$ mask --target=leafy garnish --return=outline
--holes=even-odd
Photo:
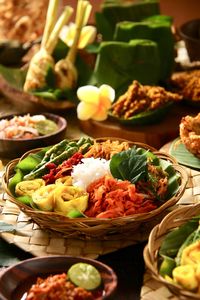
[[[128,150],[124,151],[123,151],[114,155],[113,156],[110,163],[110,170],[112,175],[116,178],[124,180],[128,180],[133,183],[135,183],[142,179],[146,178],[147,176],[147,157],[146,152],[139,154],[140,149],[135,147],[132,148]]]
[[[47,86],[52,87],[50,88],[55,88],[56,86],[56,80],[55,76],[54,71],[51,65],[50,64],[47,70],[47,72],[45,78],[45,79]]]
[[[168,256],[173,258],[177,255],[178,251],[181,246],[192,232],[198,228],[200,216],[199,216],[195,218],[194,218],[185,224],[176,229],[169,233],[167,235],[162,243],[159,253],[162,256]]]

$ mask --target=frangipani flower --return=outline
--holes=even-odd
[[[78,49],[82,49],[86,47],[86,46],[94,41],[96,36],[97,31],[95,27],[93,26],[88,25],[83,27],[81,33],[78,46]],[[72,46],[76,30],[76,26],[75,23],[71,23],[67,26],[66,24],[61,31],[60,36],[60,37],[64,43],[66,43],[68,47],[70,47]]]
[[[77,115],[80,120],[86,120],[91,119],[99,121],[103,121],[107,118],[108,112],[115,97],[115,90],[110,86],[105,84],[98,87],[100,88],[93,86],[89,85],[81,87],[77,90],[77,95],[80,101],[82,101],[78,104],[77,109]]]

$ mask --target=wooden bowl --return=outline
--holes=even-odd
[[[43,146],[47,146],[58,142],[64,138],[65,136],[66,131],[67,127],[67,122],[63,117],[50,113],[43,113],[44,116],[53,121],[58,125],[58,130],[55,132],[51,134],[45,135],[30,139],[18,139],[0,138],[0,157],[9,158],[14,158],[19,157],[25,152],[29,150]],[[4,116],[0,118],[0,120],[5,119],[11,119],[15,116],[20,115],[24,115],[22,114],[9,114],[11,115]]]
[[[185,42],[186,47],[189,57],[191,61],[199,61],[200,59],[200,19],[194,19],[196,20],[192,20],[188,21],[180,26],[179,31],[179,33],[181,37]]]
[[[117,284],[117,277],[113,270],[108,266],[98,261],[90,259],[78,257],[68,256],[47,256],[45,257],[33,258],[25,260],[10,267],[0,274],[0,300],[18,300],[22,299],[22,297],[35,281],[38,276],[43,277],[47,277],[52,274],[67,273],[68,270],[73,264],[81,262],[90,264],[96,267],[98,270],[100,272],[103,284],[103,297],[99,297],[95,300],[108,299],[114,292],[116,288]]]

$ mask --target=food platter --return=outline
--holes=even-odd
[[[5,175],[3,178],[3,184],[10,200],[14,203],[19,206],[21,210],[35,221],[35,223],[43,228],[50,229],[58,233],[61,233],[63,237],[73,237],[85,240],[90,239],[110,240],[111,239],[125,239],[134,232],[143,226],[143,222],[149,223],[149,229],[157,217],[162,217],[170,206],[175,205],[183,193],[187,182],[187,175],[181,167],[177,165],[173,158],[163,153],[156,152],[150,146],[142,144],[132,143],[125,140],[105,139],[94,140],[83,138],[76,141],[62,141],[54,146],[52,146],[44,156],[45,149],[35,149],[35,154],[31,151],[27,153],[19,159],[12,161],[7,165]],[[123,204],[123,196],[121,199],[120,210],[118,204],[116,207],[116,199],[109,200],[114,196],[112,190],[115,185],[122,184],[121,190],[117,185],[115,191],[121,191],[128,192],[127,186],[131,183],[131,178],[137,182],[141,176],[148,177],[147,164],[147,157],[149,157],[149,163],[155,164],[152,168],[156,168],[160,165],[163,175],[169,173],[170,180],[163,191],[164,202],[160,201],[160,196],[146,196],[156,202],[146,201],[146,197],[143,204],[135,206],[134,201],[141,201],[139,198],[143,199],[143,194],[131,198],[132,203],[127,206]],[[127,167],[123,166],[123,170],[118,171],[118,165],[127,163],[133,155],[134,151],[138,153],[133,156],[141,162],[128,174]],[[68,149],[61,154],[63,160],[63,153],[70,157],[66,157],[62,167],[59,154],[52,160],[46,162],[47,156],[53,151],[59,151],[60,147]],[[89,199],[85,188],[91,184],[91,196],[97,188],[98,189],[102,187],[107,189],[106,198],[111,193],[107,200],[104,198],[104,194],[96,193],[98,197],[94,200],[92,195]],[[68,163],[72,164],[69,171],[73,169],[74,180],[80,183],[80,186],[74,186],[71,182],[72,177],[63,176]],[[56,162],[61,168],[58,176],[61,176],[59,180],[53,177],[52,171],[45,168],[49,166],[55,167]],[[35,193],[40,193],[34,199],[34,195],[29,197],[26,191],[31,187],[32,192],[36,189]],[[75,198],[65,203],[64,198],[73,192]],[[84,149],[86,157],[80,156],[82,152],[77,152],[77,147]],[[50,198],[41,195],[48,189]],[[55,199],[55,206],[52,196],[54,192],[59,193]],[[62,184],[68,179],[70,179],[69,183]],[[124,180],[120,181],[117,180],[118,176]],[[40,179],[40,171],[44,176]],[[14,169],[18,170],[14,176]],[[82,164],[78,162],[83,158]],[[131,184],[130,189],[135,188]],[[26,176],[22,175],[25,170]],[[98,172],[95,171],[98,165]],[[36,167],[31,167],[33,163]],[[156,183],[153,188],[157,188]],[[45,156],[45,162],[42,160]],[[96,168],[93,167],[95,162]],[[89,171],[90,177],[87,176]],[[161,184],[162,180],[157,183]],[[146,192],[148,195],[148,187]],[[88,201],[92,201],[90,205]],[[111,200],[112,204],[108,204]],[[47,180],[45,184],[44,179]]]
[[[172,142],[170,146],[169,153],[176,158],[179,163],[188,167],[200,170],[200,159],[196,157],[190,152],[186,149],[185,145],[181,142],[180,138],[177,138]]]

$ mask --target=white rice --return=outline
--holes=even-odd
[[[109,168],[110,161],[100,158],[96,158],[90,157],[92,158],[83,158],[79,164],[74,166],[72,172],[71,177],[72,175],[72,181],[73,185],[81,188],[85,190],[90,183],[108,174],[110,175],[110,166]]]

